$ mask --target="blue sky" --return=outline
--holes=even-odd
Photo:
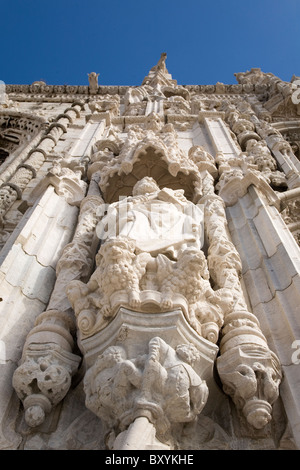
[[[265,72],[270,72],[288,82],[294,74],[300,76],[300,0],[217,0],[213,1],[191,0],[46,0],[0,0],[1,33],[2,39],[0,70],[0,79],[9,84],[29,84],[37,80],[43,80],[49,84],[88,85],[88,73],[93,71],[99,73],[99,85],[140,85],[150,69],[159,59],[161,52],[167,52],[167,67],[173,78],[181,85],[197,84],[236,83],[234,73],[249,70],[253,67],[259,67]]]

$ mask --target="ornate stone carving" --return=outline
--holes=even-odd
[[[110,299],[113,293],[119,290],[125,290],[128,295],[128,302],[130,307],[140,307],[140,301],[139,297],[140,287],[140,281],[146,271],[146,266],[151,258],[150,254],[146,252],[135,254],[136,245],[133,239],[121,237],[111,238],[107,240],[102,246],[98,255],[98,266],[87,285],[92,292],[98,289],[98,296],[97,303],[100,308],[101,305],[100,313],[109,317],[111,314],[111,308]]]
[[[275,188],[286,188],[287,186],[286,178],[283,172],[279,171],[277,168],[277,163],[270,151],[268,147],[264,141],[249,140],[246,146],[246,150],[248,157],[253,158],[253,163],[257,166],[257,170],[261,172],[263,176],[270,185]]]
[[[99,194],[99,190],[95,191],[94,180],[90,184],[88,195],[81,202],[81,209],[78,222],[72,242],[66,245],[56,267],[57,279],[46,311],[37,316],[35,326],[28,335],[24,346],[21,364],[15,371],[13,381],[14,387],[26,410],[25,419],[28,425],[34,427],[42,423],[47,415],[66,395],[70,387],[72,378],[77,371],[82,358],[75,351],[75,337],[76,326],[65,291],[66,286],[74,279],[85,279],[91,274],[91,267],[95,253],[94,232],[98,219],[96,214],[98,206],[103,202]],[[67,177],[75,175],[72,170],[64,168]]]
[[[146,85],[150,86],[155,89],[159,92],[162,86],[170,86],[172,87],[177,85],[177,81],[173,80],[166,67],[166,62],[167,54],[164,52],[162,52],[158,63],[150,69],[148,76],[143,80],[142,86]]]
[[[131,126],[128,132],[125,142],[120,142],[112,143],[110,139],[97,143],[94,148],[99,150],[91,156],[93,166],[101,171],[100,187],[104,194],[106,193],[111,180],[115,175],[121,177],[131,173],[135,165],[139,166],[140,159],[146,154],[148,149],[152,149],[157,160],[161,159],[166,165],[168,171],[171,176],[176,177],[180,172],[186,175],[191,174],[195,181],[200,180],[197,176],[197,168],[194,162],[186,156],[184,152],[179,148],[176,137],[176,132],[172,124],[168,124],[161,128],[159,132],[153,130],[153,119],[147,121],[150,128],[144,129],[138,126]],[[148,157],[147,162],[149,169],[155,165],[155,161],[151,162]]]
[[[259,430],[258,436],[269,436],[270,421],[278,394],[281,375],[279,360],[270,350],[257,318],[249,309],[249,301],[246,295],[247,279],[242,263],[246,242],[239,237],[238,229],[252,240],[247,224],[240,226],[239,209],[258,225],[266,212],[277,215],[273,225],[284,226],[274,207],[259,209],[257,205],[245,206],[253,194],[276,207],[285,201],[273,189],[284,190],[298,171],[292,148],[278,132],[285,123],[272,121],[275,111],[289,107],[290,87],[271,74],[264,74],[258,68],[237,76],[238,85],[179,86],[168,72],[165,52],[139,87],[99,87],[97,73],[89,73],[89,86],[52,86],[37,82],[27,86],[10,85],[8,89],[14,102],[30,103],[51,122],[11,172],[0,189],[0,217],[4,215],[34,177],[39,177],[37,188],[41,193],[47,184],[53,185],[57,194],[72,206],[72,225],[78,211],[78,220],[73,239],[65,245],[56,265],[56,281],[49,303],[27,336],[20,365],[13,376],[13,385],[24,406],[26,423],[32,428],[44,423],[43,428],[26,432],[41,442],[51,441],[51,432],[43,432],[53,416],[58,418],[57,436],[68,433],[62,414],[77,417],[70,434],[60,446],[81,446],[80,439],[72,443],[88,422],[90,410],[95,414],[93,431],[100,432],[91,442],[92,447],[127,450],[140,449],[176,449],[181,447],[220,445],[212,430],[228,418],[230,431],[222,445],[239,445],[241,428],[247,439]],[[257,272],[265,270],[267,278],[280,250],[288,252],[279,239],[288,233],[278,230],[278,240],[263,239],[267,231],[263,225],[256,239],[266,250],[258,253]],[[13,128],[8,128],[8,115],[0,117],[2,128],[0,139],[9,151],[22,141],[22,131],[12,118]],[[82,381],[78,387],[83,406],[83,383],[86,396],[86,421],[82,424],[70,389],[74,378]],[[267,296],[252,309],[257,314],[273,305],[291,289],[285,283],[286,290],[273,291],[269,305]],[[297,231],[298,202],[295,198],[282,212],[283,218]],[[62,103],[71,103],[77,93],[85,95],[85,104],[76,103],[55,117],[51,116],[55,106],[61,112]],[[201,421],[208,440],[203,443],[197,434]],[[20,211],[35,201],[33,191],[20,207]],[[18,210],[17,203],[9,214],[10,224]],[[270,333],[276,349],[283,356],[275,336]],[[235,412],[230,415],[234,404],[242,423],[237,423]],[[268,331],[268,317],[263,314],[264,328]],[[55,408],[66,397],[60,414]],[[294,262],[291,283],[297,280]],[[8,222],[3,230],[3,242],[8,233]],[[216,402],[223,409],[218,415]],[[48,107],[39,106],[49,99]],[[31,125],[27,119],[20,126]],[[227,227],[227,214],[232,224]]]
[[[41,339],[39,346],[29,346],[26,350],[25,356],[21,365],[17,369],[13,376],[13,385],[20,399],[24,405],[26,423],[31,427],[35,427],[44,422],[46,414],[64,398],[70,388],[72,376],[77,369],[80,361],[79,357],[67,352],[64,348],[48,343],[41,343]],[[49,336],[50,330],[48,329]]]
[[[3,218],[8,209],[17,198],[18,194],[17,192],[13,187],[6,185],[1,188],[0,189],[0,220],[1,226],[3,223]]]
[[[0,197],[0,214],[2,218],[14,201],[21,198],[22,193],[32,178],[34,178],[45,160],[46,153],[53,149],[61,135],[66,132],[67,127],[74,117],[78,117],[79,111],[83,106],[82,103],[73,103],[72,107],[66,109],[64,114],[58,116],[56,121],[49,125],[37,148],[33,149],[29,152],[28,157],[18,168],[11,178],[5,183],[6,187],[8,184],[14,191],[9,190],[9,198],[6,189],[0,188],[0,193],[3,192],[3,198]]]
[[[110,432],[117,433],[127,428],[128,424],[134,422],[141,417],[145,417],[147,421],[154,424],[157,438],[164,443],[170,441],[172,430],[172,424],[177,423],[181,424],[193,422],[202,410],[208,398],[208,389],[206,383],[195,371],[193,367],[195,363],[200,357],[196,347],[190,344],[179,345],[174,349],[159,337],[154,337],[149,341],[147,353],[136,357],[128,357],[125,349],[121,346],[110,346],[100,355],[85,376],[86,405],[90,409],[106,423]]]
[[[272,405],[278,397],[278,389],[281,379],[280,365],[277,356],[270,351],[257,319],[249,310],[244,296],[240,281],[240,275],[242,267],[240,257],[232,242],[228,237],[226,216],[222,199],[209,191],[200,201],[204,204],[205,224],[206,231],[209,242],[208,257],[208,267],[216,288],[225,288],[231,291],[233,298],[233,307],[225,314],[220,336],[220,356],[217,361],[217,366],[221,381],[224,385],[224,391],[232,397],[237,407],[242,410],[247,419],[248,423],[257,428],[263,428],[271,419]],[[212,175],[210,176],[211,186],[213,183]]]
[[[73,166],[72,162],[68,162],[61,159],[62,160],[55,161],[53,166],[48,175],[49,179],[49,183],[54,186],[57,194],[64,197],[68,203],[75,205],[79,205],[83,198],[85,194],[87,186],[85,182],[81,180],[82,176],[81,168],[72,170],[69,166]]]
[[[268,146],[272,152],[274,154],[279,165],[282,169],[286,177],[288,186],[291,189],[299,186],[299,161],[293,152],[291,145],[284,139],[282,134],[271,124],[264,121],[259,121],[256,117],[256,128],[258,133],[266,142]]]
[[[191,161],[195,163],[200,173],[207,170],[210,174],[214,176],[216,179],[218,175],[218,171],[216,167],[216,162],[212,155],[211,155],[201,146],[192,146],[189,150],[188,155]]]
[[[96,101],[92,101],[88,103],[88,105],[92,113],[92,114],[96,114],[108,112],[113,116],[119,116],[120,97],[117,95],[112,96],[106,95],[102,96],[98,96]]]
[[[162,293],[161,308],[172,308],[175,296],[178,292],[188,301],[188,319],[190,323],[200,335],[216,344],[218,338],[220,329],[223,324],[224,315],[232,309],[233,301],[231,291],[227,289],[221,289],[214,291],[211,286],[209,280],[210,275],[208,269],[206,259],[204,253],[200,250],[193,248],[187,248],[178,255],[178,261],[172,263],[165,255],[159,255],[157,261],[158,265],[163,264],[164,269],[158,268],[158,279],[160,282],[160,292]]]
[[[200,334],[216,343],[224,315],[232,306],[231,291],[224,289],[215,292],[210,285],[205,256],[201,249],[203,242],[202,222],[203,218],[201,208],[188,201],[183,195],[182,191],[174,191],[167,188],[160,190],[152,178],[145,177],[134,186],[133,195],[109,206],[106,214],[97,229],[99,238],[104,241],[96,258],[96,269],[87,284],[77,281],[71,282],[66,290],[76,315],[79,328],[83,336],[88,336],[105,327],[109,318],[114,316],[119,306],[123,305],[146,312],[150,305],[159,311],[170,310],[176,305],[181,305],[185,312],[187,319]]]
[[[282,216],[284,221],[287,225],[289,229],[292,233],[295,239],[299,246],[300,246],[300,225],[299,221],[300,203],[299,198],[295,198],[297,199],[292,199],[287,201],[284,205],[284,209],[282,210],[281,215]]]
[[[250,425],[257,429],[263,428],[272,420],[272,406],[279,396],[279,387],[282,377],[280,365],[277,357],[268,348],[265,340],[260,332],[254,316],[244,314],[240,312],[239,317],[236,315],[235,325],[232,317],[230,332],[228,330],[224,335],[223,346],[226,342],[226,335],[228,335],[227,340],[235,343],[231,350],[229,345],[225,346],[226,351],[223,356],[221,355],[218,361],[218,369],[223,385],[224,392],[231,396],[237,408],[245,417]]]

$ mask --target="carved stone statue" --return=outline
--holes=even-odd
[[[190,325],[203,337],[214,343],[218,340],[219,331],[223,324],[224,316],[232,308],[233,300],[230,290],[225,288],[214,291],[209,280],[210,275],[204,253],[201,249],[203,242],[203,214],[201,208],[186,199],[182,190],[160,189],[155,181],[149,177],[145,177],[134,186],[133,195],[109,206],[106,214],[97,228],[98,236],[103,242],[96,257],[96,269],[87,284],[75,280],[71,282],[67,289],[67,294],[74,309],[80,330],[86,335],[101,329],[112,319],[121,305],[145,312],[143,305],[151,305],[160,311],[170,311],[176,306],[181,306]]]
[[[155,395],[155,391],[160,391],[164,398],[163,405],[164,414],[167,416],[170,422],[189,422],[195,420],[204,407],[208,397],[208,389],[205,382],[196,373],[193,368],[194,363],[199,358],[199,354],[196,348],[190,344],[185,344],[179,345],[174,349],[159,337],[154,337],[149,343],[149,353],[146,366],[143,377],[142,387],[145,394],[149,396]]]
[[[135,256],[135,241],[121,237],[115,237],[108,240],[101,248],[97,259],[100,260],[97,269],[93,274],[87,286],[93,293],[97,288],[99,297],[96,302],[97,306],[101,306],[101,312],[105,316],[109,316],[111,310],[110,301],[110,297],[115,290],[126,290],[129,297],[129,305],[132,307],[138,307],[140,303],[139,297],[140,285],[140,281],[146,270],[146,266],[151,256],[149,253],[141,253]]]
[[[84,380],[86,396],[86,405],[90,409],[106,423],[109,431],[119,432],[126,430],[127,426],[140,417],[145,417],[155,425],[157,435],[163,440],[170,435],[172,423],[188,423],[194,421],[203,409],[208,397],[208,389],[206,384],[195,371],[193,367],[200,356],[195,346],[188,344],[178,345],[175,349],[171,347],[160,337],[155,337],[150,340],[147,353],[134,358],[128,358],[124,346],[111,346],[102,353],[87,373]]]
[[[89,93],[92,94],[96,94],[98,90],[98,79],[99,73],[91,72],[92,73],[88,74],[89,84]]]
[[[161,52],[161,56],[156,66],[153,67],[152,70],[159,71],[166,73],[167,71],[165,62],[166,62],[167,55],[164,51],[162,54]]]
[[[161,253],[167,253],[176,258],[177,252],[190,245],[201,249],[203,233],[202,227],[203,223],[203,214],[200,208],[186,199],[182,190],[174,190],[167,188],[160,189],[155,181],[149,177],[145,177],[133,187],[133,195],[110,205],[107,214],[98,225],[97,232],[100,239],[107,239],[113,236],[124,236],[134,240],[139,251],[146,251],[154,255]]]
[[[213,290],[209,281],[210,274],[209,273],[206,259],[204,253],[200,250],[190,247],[181,252],[177,262],[171,262],[164,254],[157,257],[159,283],[162,294],[162,308],[173,308],[173,299],[178,291],[187,299],[189,306],[189,321],[198,333],[214,343],[217,342],[219,330],[223,324],[224,315],[230,311],[233,306],[233,296],[229,289],[223,288],[216,291]]]

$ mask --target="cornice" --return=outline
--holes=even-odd
[[[56,100],[67,97],[71,99],[75,97],[94,99],[98,96],[109,95],[116,95],[123,96],[129,88],[139,88],[139,86],[107,86],[99,85],[97,94],[89,94],[89,86],[76,85],[72,86],[68,85],[28,85],[8,84],[6,87],[6,94],[15,94],[14,99],[18,99],[18,94],[47,100],[55,99]],[[222,95],[255,94],[261,94],[266,92],[270,89],[270,84],[222,84],[218,83],[214,85],[183,85],[182,87],[192,93],[199,94],[201,93],[209,95],[214,94]]]

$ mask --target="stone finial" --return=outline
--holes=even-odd
[[[98,79],[99,73],[97,74],[94,72],[92,72],[88,74],[89,82],[89,93],[92,94],[97,94],[98,88]]]

